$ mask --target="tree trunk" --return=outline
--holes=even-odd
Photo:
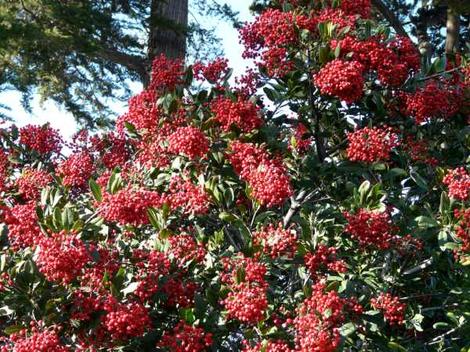
[[[433,53],[433,48],[428,34],[429,20],[429,11],[425,7],[427,0],[421,0],[421,7],[418,11],[418,15],[416,18],[416,22],[412,22],[415,26],[416,30],[416,36],[418,40],[418,48],[421,54],[423,67],[426,69],[431,65],[431,60]]]
[[[445,46],[445,51],[446,55],[452,57],[458,51],[459,41],[459,35],[460,23],[459,14],[450,7],[447,10],[447,22],[446,24],[447,30]]]
[[[148,47],[148,58],[150,67],[154,58],[162,54],[171,59],[184,59],[186,52],[186,33],[188,22],[188,0],[152,0],[151,7],[149,36]],[[148,80],[143,84],[148,85]]]

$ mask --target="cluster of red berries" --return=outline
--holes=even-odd
[[[362,97],[363,93],[364,80],[363,75],[364,68],[362,64],[357,61],[345,61],[341,59],[336,59],[331,61],[321,68],[319,72],[314,77],[314,83],[319,89],[321,93],[339,98],[349,104],[356,102]]]
[[[228,60],[224,58],[217,58],[217,59],[205,65],[200,62],[198,62],[193,65],[193,69],[194,75],[196,79],[201,81],[205,79],[211,83],[215,84],[218,86],[222,85],[223,80],[227,75],[229,71]]]
[[[443,184],[447,185],[449,189],[449,196],[456,199],[464,201],[468,199],[470,194],[470,175],[464,167],[458,167],[458,168],[451,170],[450,169],[443,179]]]
[[[244,26],[240,31],[240,39],[245,48],[245,52],[243,54],[244,58],[257,58],[262,47],[274,48],[293,44],[297,41],[297,37],[293,15],[292,13],[284,12],[274,9],[268,9],[258,16],[255,22]]]
[[[400,325],[404,323],[406,310],[406,304],[400,302],[399,297],[393,296],[389,293],[382,293],[377,297],[371,299],[371,304],[373,308],[382,311],[385,319],[390,325]]]
[[[221,302],[225,307],[229,319],[233,318],[248,324],[255,324],[263,319],[265,310],[267,309],[268,304],[266,292],[267,284],[265,280],[266,266],[256,261],[255,259],[243,257],[244,258],[226,259],[223,263],[225,274],[221,274],[221,281],[229,284],[231,290],[226,298]]]
[[[93,253],[93,265],[86,266],[83,271],[83,274],[78,278],[80,282],[80,287],[96,292],[101,292],[105,289],[109,289],[109,281],[103,279],[109,275],[111,277],[118,271],[121,265],[119,260],[117,248],[111,249],[96,245],[92,243],[89,243],[90,253]]]
[[[221,274],[221,280],[223,283],[231,285],[241,283],[239,282],[245,281],[260,284],[258,285],[264,286],[266,282],[264,282],[267,269],[265,265],[253,258],[247,257],[240,257],[232,258],[224,257],[222,259],[223,271]]]
[[[201,215],[205,214],[209,211],[210,203],[209,197],[202,186],[195,185],[189,179],[185,180],[180,177],[175,177],[171,179],[169,187],[169,194],[165,196],[173,210],[180,209],[181,212],[188,215]]]
[[[87,152],[82,152],[74,154],[70,156],[59,165],[57,169],[57,173],[62,177],[62,185],[75,188],[83,188],[88,185],[88,181],[92,175],[95,169],[94,163],[91,155]]]
[[[280,223],[276,226],[271,224],[262,228],[253,234],[253,244],[256,245],[261,246],[264,253],[274,259],[283,256],[291,258],[295,255],[297,248],[297,237],[296,232],[292,229],[284,229],[282,223]]]
[[[256,168],[264,159],[268,160],[270,159],[269,155],[265,149],[261,147],[259,147],[252,143],[246,143],[235,141],[230,144],[229,153],[227,156],[234,170],[240,177],[244,179],[248,178],[250,174],[252,169]]]
[[[103,297],[96,295],[92,293],[80,291],[75,291],[73,294],[73,303],[71,317],[72,319],[80,321],[86,321],[90,319],[95,312],[102,310],[103,304]]]
[[[316,29],[320,23],[331,23],[336,26],[336,31],[339,32],[347,28],[355,28],[356,26],[357,17],[354,15],[347,14],[341,9],[325,8],[309,20],[308,29],[311,31]]]
[[[294,325],[296,330],[296,351],[309,352],[313,351],[320,352],[333,352],[337,350],[341,341],[341,337],[339,332],[339,328],[346,318],[346,313],[352,313],[357,315],[362,313],[362,307],[357,303],[355,299],[343,299],[334,291],[325,292],[325,286],[320,283],[313,287],[312,295],[304,301],[297,311],[297,316],[294,321]]]
[[[251,102],[240,97],[235,101],[229,98],[220,97],[211,102],[211,109],[215,116],[215,120],[219,123],[223,131],[229,131],[233,126],[244,132],[250,132],[262,125],[263,121],[259,115],[259,108]]]
[[[254,22],[246,25],[240,31],[240,40],[245,48],[243,55],[246,58],[262,58],[257,62],[258,66],[263,67],[270,76],[282,76],[291,71],[294,67],[293,61],[289,58],[288,49],[298,43],[300,30],[305,29],[313,33],[317,31],[320,23],[332,22],[339,31],[347,27],[354,28],[358,17],[369,18],[370,16],[371,5],[369,0],[355,1],[346,0],[341,2],[339,8],[326,7],[317,13],[312,12],[309,16],[299,14],[293,15],[293,12],[286,12],[276,9],[268,9],[259,15]],[[359,75],[354,75],[354,78],[361,76],[362,83],[362,70]],[[346,98],[351,100],[351,95],[347,95]],[[338,76],[345,72],[337,72]],[[352,70],[344,70],[348,73]],[[362,84],[359,91],[362,92]]]
[[[407,38],[398,36],[387,42],[383,41],[383,37],[372,36],[364,40],[360,40],[353,36],[349,35],[340,40],[332,40],[331,45],[332,49],[340,48],[340,53],[343,58],[348,57],[361,63],[366,71],[375,71],[381,84],[388,86],[397,87],[403,84],[409,76],[410,73],[419,69],[420,63],[420,55],[411,41]]]
[[[249,143],[233,142],[230,147],[231,152],[228,157],[236,172],[250,185],[252,197],[258,201],[262,205],[269,207],[281,205],[285,200],[291,196],[293,191],[291,186],[290,179],[284,166],[280,160],[270,158],[268,153],[263,149]]]
[[[240,31],[240,42],[244,45],[245,49],[242,57],[249,58],[262,58],[257,62],[258,66],[263,67],[270,76],[282,76],[289,72],[293,67],[293,62],[288,58],[287,49],[298,42],[298,37],[296,25],[296,19],[291,12],[285,12],[275,9],[268,9],[258,16],[253,23],[245,25]]]
[[[228,319],[233,318],[248,324],[255,324],[263,319],[265,310],[267,309],[268,303],[266,295],[266,289],[263,287],[255,286],[247,284],[240,284],[233,287],[233,289],[223,301],[223,303],[228,314]]]
[[[138,281],[138,286],[134,294],[143,302],[147,301],[149,299],[160,290],[160,280],[169,274],[171,265],[171,263],[166,254],[158,251],[151,251],[137,250],[133,252],[133,258],[136,262],[136,266],[140,269],[135,277]]]
[[[255,169],[250,174],[249,178],[246,179],[251,188],[251,195],[262,205],[268,207],[273,207],[282,205],[285,201],[288,198],[294,193],[290,181],[290,179],[283,165],[277,160],[269,160],[262,163]]]
[[[107,312],[103,319],[103,324],[111,336],[112,339],[119,340],[126,340],[135,337],[141,336],[151,327],[151,321],[147,309],[142,305],[140,303],[132,302],[126,304],[120,303],[113,297],[109,297],[108,301],[104,303],[104,308]]]
[[[329,270],[333,272],[342,273],[347,271],[346,264],[343,260],[337,259],[336,252],[336,248],[332,247],[328,247],[324,245],[319,244],[315,250],[315,252],[310,252],[305,255],[304,259],[305,265],[310,272],[313,277],[317,277],[319,271],[324,270]]]
[[[285,48],[272,48],[265,51],[261,56],[262,61],[259,63],[260,67],[264,68],[269,76],[276,77],[282,77],[284,76],[293,70],[295,66],[293,61],[288,59],[288,50]]]
[[[195,127],[178,127],[168,138],[168,152],[178,155],[180,154],[185,155],[190,159],[203,158],[206,156],[209,150],[209,141],[205,134],[199,129]]]
[[[39,169],[34,169],[30,167],[25,167],[20,177],[16,180],[16,184],[19,192],[25,200],[36,200],[40,194],[43,188],[44,188],[53,181],[52,176],[47,172],[43,170]]]
[[[466,253],[470,252],[470,208],[463,210],[454,210],[454,214],[456,218],[460,218],[459,222],[456,227],[455,233],[461,242],[460,251]]]
[[[149,223],[147,213],[147,209],[151,207],[160,208],[162,204],[162,198],[159,193],[142,189],[136,189],[129,186],[118,191],[114,194],[107,193],[103,194],[103,199],[98,205],[98,212],[105,220],[118,223],[123,225],[130,224],[136,226]]]
[[[195,295],[200,288],[199,285],[190,279],[185,279],[183,274],[180,274],[175,277],[170,279],[163,284],[161,291],[165,297],[164,306],[172,308],[186,308],[194,306],[194,299]]]
[[[434,118],[448,118],[453,116],[459,111],[462,99],[460,91],[451,87],[446,84],[431,80],[426,83],[424,87],[419,89],[415,92],[402,95],[404,100],[405,108],[405,113],[413,117],[418,124]]]
[[[52,128],[48,125],[41,126],[33,125],[27,125],[19,129],[20,143],[32,150],[42,155],[50,154],[54,153],[57,154],[61,152],[62,146],[62,139],[58,130]]]
[[[360,40],[354,36],[350,35],[346,35],[346,36],[340,39],[333,39],[330,43],[330,47],[335,51],[339,46],[340,52],[340,57],[344,59],[348,58],[354,61],[360,62],[366,70],[370,70],[372,67],[372,62],[379,62],[380,55],[377,54],[381,51],[377,50],[379,46],[379,40],[375,37],[371,37],[366,40]]]
[[[8,178],[10,162],[9,163],[8,154],[2,149],[0,149],[0,191],[3,191],[7,189]]]
[[[164,168],[169,166],[171,159],[163,142],[167,138],[167,134],[160,134],[160,130],[157,134],[149,135],[144,139],[136,143],[137,147],[136,162],[149,168],[153,167],[160,168]]]
[[[357,15],[364,19],[368,19],[370,17],[371,9],[371,1],[369,0],[341,0],[339,7],[340,9],[344,11],[345,14],[350,15]]]
[[[430,156],[430,148],[429,144],[425,139],[418,140],[416,136],[408,135],[405,139],[402,146],[406,153],[408,153],[410,157],[413,161],[425,163],[433,166],[437,166],[439,162],[436,158]]]
[[[82,270],[92,259],[85,243],[73,234],[68,234],[63,231],[57,234],[54,234],[50,237],[44,237],[39,243],[39,254],[36,263],[40,272],[45,276],[47,280],[67,284],[74,280],[77,276],[81,274]]]
[[[349,213],[343,213],[348,222],[345,231],[354,239],[359,242],[360,246],[364,248],[373,247],[381,249],[386,249],[390,247],[391,241],[394,237],[392,233],[394,229],[392,225],[390,216],[388,212],[370,211],[366,209],[360,209],[357,213],[353,214]]]
[[[238,96],[246,98],[253,96],[256,93],[258,84],[259,77],[259,73],[252,69],[248,69],[244,74],[239,77],[235,77],[235,82],[239,85],[235,88],[235,92],[236,92]]]
[[[159,121],[160,111],[157,105],[157,96],[154,90],[147,89],[129,99],[128,106],[128,111],[117,119],[117,129],[120,133],[124,134],[127,129],[126,123],[130,124],[135,127],[136,130],[147,133],[156,131]]]
[[[181,320],[173,329],[172,331],[165,331],[161,339],[157,345],[157,347],[170,351],[177,352],[202,352],[207,350],[212,344],[212,334],[206,332],[201,328],[192,326]]]
[[[293,131],[289,147],[294,150],[300,153],[306,152],[311,146],[313,142],[313,138],[309,137],[310,133],[306,126],[302,123],[298,123]]]
[[[347,134],[348,142],[347,155],[349,160],[354,161],[361,161],[367,163],[372,163],[382,161],[388,161],[392,150],[399,145],[398,135],[391,130],[391,128],[385,127],[366,127]]]
[[[93,146],[100,156],[96,159],[100,160],[107,169],[112,170],[116,167],[123,167],[130,157],[130,153],[127,149],[128,140],[127,142],[126,138],[114,133],[109,133],[100,137],[96,137],[92,139]]]
[[[170,91],[175,90],[176,86],[180,85],[184,83],[184,64],[182,60],[174,59],[169,59],[163,54],[154,59],[152,63],[152,71],[151,80],[149,85],[148,90],[152,90],[160,93],[164,91]]]
[[[30,247],[34,248],[37,243],[42,239],[43,235],[38,224],[38,217],[36,211],[36,206],[34,202],[31,202],[24,205],[20,204],[15,205],[11,208],[4,208],[4,221],[8,228],[8,237],[11,248],[16,249]]]
[[[4,341],[6,344],[0,347],[0,352],[69,352],[72,350],[61,343],[58,333],[54,329],[44,330],[43,331],[37,326],[32,326],[30,332],[24,329],[17,333],[10,335],[9,338]]]
[[[175,259],[180,267],[185,267],[188,263],[192,261],[198,263],[202,262],[206,254],[205,248],[202,244],[198,244],[191,234],[185,233],[180,233],[182,234],[171,236],[168,240],[170,245],[168,251],[171,256]]]

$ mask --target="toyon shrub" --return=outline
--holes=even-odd
[[[256,67],[231,81],[227,59],[187,66],[160,56],[153,62],[153,76],[148,88],[130,100],[128,111],[117,119],[115,130],[91,134],[81,130],[67,143],[51,125],[0,128],[0,222],[0,351],[164,351],[199,352],[203,351],[310,352],[357,351],[467,351],[470,344],[470,191],[468,104],[470,72],[465,56],[450,64],[438,57],[430,67],[420,69],[420,55],[409,38],[394,36],[373,21],[370,1],[296,1],[273,5],[240,30],[246,58],[253,59]]]

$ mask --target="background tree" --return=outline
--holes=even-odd
[[[195,21],[188,21],[189,8],[193,9],[195,16],[218,16],[235,21],[236,14],[227,6],[214,1],[208,2],[204,0],[193,1],[188,8],[188,0],[114,0],[66,1],[44,0],[8,0],[0,2],[0,89],[18,89],[23,95],[23,105],[27,108],[32,95],[38,93],[44,99],[52,99],[74,114],[79,122],[90,126],[108,124],[112,113],[109,108],[109,97],[127,101],[130,93],[127,83],[131,80],[147,84],[149,80],[150,64],[156,55],[163,54],[172,58],[184,58],[187,52],[205,57],[220,54],[214,28],[203,26]],[[191,45],[196,37],[200,39],[196,50],[186,50],[186,40],[189,36]]]

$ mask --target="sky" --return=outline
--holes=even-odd
[[[55,128],[60,130],[65,139],[69,139],[77,131],[78,127],[72,115],[68,113],[51,101],[47,101],[40,104],[40,100],[39,96],[35,96],[32,103],[33,110],[31,114],[25,111],[20,104],[21,96],[18,92],[12,91],[0,93],[0,102],[8,106],[13,110],[8,113],[13,117],[15,125],[22,127],[27,124],[37,124],[41,125],[48,122]],[[242,48],[238,41],[238,32],[228,23],[218,22],[217,26],[223,45],[225,54],[229,61],[230,66],[234,69],[234,76],[242,74],[248,64],[241,58]],[[226,0],[226,3],[230,4],[234,11],[239,11],[241,21],[248,21],[252,18],[249,11],[249,6],[253,0]],[[126,108],[126,104],[117,102],[112,104],[112,109],[119,113],[125,112]],[[138,93],[141,89],[141,84],[131,84],[134,93]]]

